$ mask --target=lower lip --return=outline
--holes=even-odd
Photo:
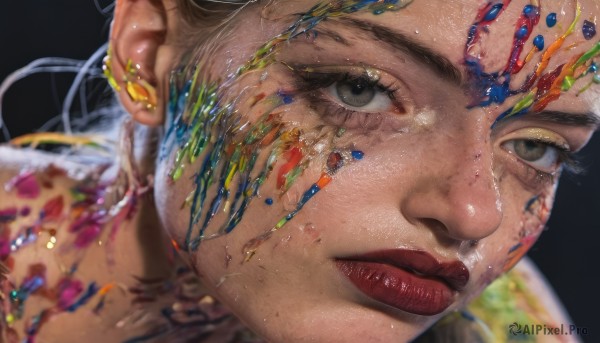
[[[337,268],[361,291],[368,296],[385,304],[410,313],[421,315],[435,315],[445,311],[454,301],[454,291],[441,280],[418,275],[387,264],[360,261],[336,260]]]

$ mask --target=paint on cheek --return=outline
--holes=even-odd
[[[300,130],[283,126],[281,115],[274,110],[294,103],[294,95],[281,92],[270,95],[258,94],[249,104],[250,109],[259,104],[267,108],[254,124],[247,122],[243,115],[236,112],[237,100],[225,100],[227,90],[243,76],[253,71],[262,70],[276,61],[275,57],[282,44],[301,35],[311,33],[313,28],[328,17],[347,15],[362,10],[367,10],[374,14],[382,14],[387,11],[395,11],[407,6],[413,0],[388,0],[381,2],[367,0],[353,1],[326,2],[318,4],[302,15],[286,30],[261,46],[245,64],[223,82],[210,82],[203,75],[203,62],[194,63],[173,72],[171,80],[167,130],[161,150],[161,159],[165,158],[176,148],[174,167],[168,174],[175,182],[182,177],[185,167],[204,155],[200,168],[194,175],[194,189],[181,207],[190,207],[190,217],[184,244],[186,250],[196,250],[202,240],[217,237],[231,232],[241,220],[249,204],[274,168],[277,161],[285,161],[276,172],[276,187],[285,193],[307,167],[310,161],[307,153],[312,147],[303,146]],[[318,192],[329,183],[332,172],[324,172],[320,179],[304,193],[295,208],[275,225],[276,229],[281,228]],[[220,211],[228,216],[224,224],[213,233],[206,231],[213,219]],[[358,160],[362,158],[362,153],[349,151],[349,159]],[[262,167],[256,164],[262,154],[267,154],[268,158]],[[212,199],[208,199],[208,189],[216,186],[216,194]],[[201,56],[197,61],[203,61]]]
[[[551,197],[541,194],[533,197],[525,203],[522,219],[522,227],[519,233],[519,238],[517,243],[508,250],[508,256],[503,268],[503,272],[510,270],[525,254],[533,246],[543,229],[550,215]]]
[[[297,204],[296,208],[283,217],[276,223],[274,227],[246,243],[242,249],[242,253],[246,262],[250,260],[256,253],[257,249],[273,235],[277,231],[284,227],[288,222],[292,220],[305,205],[309,201],[320,191],[328,185],[332,180],[333,175],[340,170],[344,166],[355,161],[363,159],[364,155],[363,151],[353,150],[332,151],[327,158],[326,169],[321,175],[318,180],[309,187],[303,194]]]

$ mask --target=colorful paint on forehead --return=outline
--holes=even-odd
[[[306,34],[318,24],[328,18],[351,14],[363,10],[367,10],[376,15],[382,14],[388,11],[397,11],[409,5],[414,0],[343,0],[341,1],[335,1],[318,3],[308,11],[300,16],[298,20],[286,30],[266,43],[257,50],[249,62],[238,69],[237,75],[241,75],[248,71],[253,70],[260,69],[274,62],[273,58],[277,49],[281,44],[302,34]]]
[[[586,52],[575,55],[568,61],[560,65],[551,71],[546,72],[550,60],[562,47],[567,37],[574,32],[581,15],[581,5],[576,1],[575,17],[563,34],[545,48],[544,36],[537,35],[532,41],[532,46],[526,56],[522,57],[526,45],[535,27],[539,22],[542,9],[540,1],[535,0],[525,6],[516,22],[512,46],[507,63],[502,70],[492,72],[486,71],[482,64],[480,56],[471,53],[489,28],[510,4],[512,0],[489,1],[479,12],[469,31],[464,51],[464,61],[474,91],[471,107],[485,107],[495,104],[502,104],[509,98],[521,95],[514,105],[496,118],[494,125],[504,119],[533,111],[537,112],[543,110],[549,103],[558,99],[562,93],[570,90],[577,81],[589,75],[592,81],[580,89],[579,93],[585,90],[599,78],[595,75],[598,70],[593,59],[600,53],[600,41]],[[511,86],[512,77],[521,72],[522,68],[531,62],[536,53],[542,53],[532,73],[528,75],[524,83],[517,87]],[[551,13],[546,18],[547,26],[554,26],[557,16]],[[589,25],[583,29],[584,34],[591,35],[592,30]]]
[[[202,240],[220,236],[231,232],[241,220],[251,200],[257,196],[259,189],[281,159],[288,160],[277,171],[277,188],[283,192],[287,191],[308,166],[311,154],[306,153],[312,147],[306,146],[301,137],[301,129],[283,126],[279,110],[293,102],[293,96],[285,93],[255,95],[250,101],[250,110],[256,109],[257,104],[264,110],[255,123],[243,122],[244,118],[235,112],[238,100],[227,100],[223,90],[228,88],[242,76],[252,71],[262,69],[274,62],[276,53],[281,44],[302,34],[307,34],[320,22],[330,17],[345,15],[365,9],[375,14],[398,10],[408,5],[413,0],[388,0],[382,1],[362,0],[319,3],[302,15],[289,28],[260,47],[247,63],[237,69],[236,73],[223,82],[211,82],[203,78],[202,61],[193,66],[174,71],[171,79],[168,122],[169,126],[166,133],[161,154],[162,159],[176,146],[174,166],[169,173],[174,182],[182,177],[186,165],[194,163],[203,153],[205,157],[193,178],[194,186],[184,205],[190,208],[189,226],[184,243],[187,249],[196,250]],[[219,212],[226,213],[227,219],[216,232],[207,234],[206,229]],[[279,228],[286,224],[318,190],[313,187],[304,194],[312,194],[295,210],[276,224]],[[268,154],[266,161],[257,166],[260,153]],[[318,183],[324,188],[328,182],[322,180],[332,175],[325,173]],[[216,195],[208,200],[209,187],[216,187]]]

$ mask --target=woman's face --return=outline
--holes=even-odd
[[[561,166],[588,141],[596,123],[597,91],[591,84],[595,67],[586,52],[595,55],[592,23],[600,11],[596,1],[407,1],[395,3],[393,10],[342,1],[344,8],[320,7],[312,0],[253,4],[241,11],[226,32],[205,46],[196,77],[193,68],[172,83],[171,114],[156,181],[156,197],[163,222],[182,251],[209,288],[256,332],[272,341],[397,341],[413,338],[446,313],[460,308],[495,278],[514,265],[539,236],[547,220]],[[196,80],[190,88],[185,86],[188,79]],[[577,4],[582,14],[576,21]]]

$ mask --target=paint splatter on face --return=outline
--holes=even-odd
[[[219,77],[210,74],[210,68],[218,63],[203,55],[188,66],[175,71],[171,80],[170,116],[162,156],[174,156],[168,188],[178,181],[187,194],[185,179],[191,178],[192,190],[186,200],[179,193],[174,208],[184,210],[189,219],[183,224],[178,220],[165,219],[175,239],[186,250],[201,273],[208,272],[207,280],[229,280],[211,269],[211,253],[218,251],[221,263],[223,246],[233,247],[230,251],[241,249],[243,261],[261,261],[238,266],[239,257],[234,252],[226,258],[228,271],[255,271],[256,264],[287,271],[291,280],[294,276],[283,262],[270,264],[268,248],[278,244],[277,257],[291,265],[292,257],[311,264],[293,251],[297,242],[309,242],[278,230],[302,222],[316,222],[321,246],[329,247],[335,239],[345,242],[360,236],[365,242],[377,241],[379,231],[393,242],[380,242],[381,246],[412,246],[413,240],[393,239],[410,231],[411,226],[392,210],[384,214],[355,207],[351,210],[368,217],[394,218],[376,228],[350,223],[362,219],[344,211],[344,204],[333,199],[333,195],[361,204],[365,208],[380,202],[374,196],[363,202],[359,193],[371,194],[373,185],[392,202],[403,190],[398,186],[383,184],[363,170],[376,159],[398,174],[377,173],[389,178],[407,176],[406,180],[394,179],[407,188],[439,170],[425,164],[412,174],[404,163],[419,163],[412,155],[425,158],[434,151],[443,150],[445,141],[427,133],[446,119],[446,130],[458,122],[462,110],[471,114],[494,114],[494,118],[483,118],[486,131],[493,121],[533,113],[554,101],[574,87],[577,92],[576,80],[589,81],[595,72],[596,48],[578,49],[576,45],[566,47],[574,38],[582,41],[578,5],[567,15],[559,14],[561,24],[550,30],[542,24],[547,11],[539,2],[488,1],[476,14],[474,22],[467,18],[459,41],[449,48],[422,30],[417,38],[403,25],[389,25],[390,35],[397,33],[443,55],[452,49],[455,54],[448,54],[450,63],[466,74],[470,93],[465,94],[463,84],[447,86],[461,89],[448,104],[431,101],[438,94],[414,81],[407,86],[418,91],[412,92],[386,80],[411,80],[410,68],[435,74],[437,70],[421,66],[414,56],[376,37],[379,32],[363,32],[347,24],[367,22],[366,28],[388,28],[387,22],[377,21],[365,11],[356,15],[344,12],[326,21],[317,15],[323,5],[318,4],[293,23],[289,29],[269,40],[243,64],[225,66],[231,75]],[[511,206],[550,187],[562,161],[559,148],[545,142],[559,142],[521,130],[509,137],[476,136],[470,143],[484,141],[502,147],[490,152],[485,145],[473,155],[479,161],[499,156],[475,171],[474,179],[464,193],[477,186],[491,164],[505,174],[492,180],[486,189],[496,191],[490,198],[497,199],[486,210],[503,212],[502,200],[519,200],[510,204],[500,235],[469,247],[489,263],[490,273],[476,272],[490,281],[514,264],[531,245],[543,227],[546,215],[525,213],[524,227],[519,234],[521,210]],[[429,105],[432,119],[425,122],[421,133],[432,140],[423,140],[411,129],[394,131],[377,120],[395,115],[412,121],[410,110],[403,111],[394,99],[409,108],[411,100]],[[495,44],[493,56],[485,50],[483,42],[510,14],[514,14],[509,28],[511,41],[502,52]],[[363,116],[339,108],[356,108],[373,97],[372,89],[382,96],[383,105]],[[217,281],[223,292],[244,293],[233,281]],[[373,48],[373,54],[344,55],[339,50],[349,51],[364,43],[364,49]],[[388,56],[386,48],[402,57],[388,66],[376,54]],[[399,235],[384,230],[392,221],[403,223],[398,228]],[[322,199],[335,203],[330,221]],[[488,62],[502,55],[501,68],[493,70]],[[465,205],[474,221],[477,201]],[[362,143],[376,135],[383,136],[374,146]],[[502,253],[490,252],[492,243],[502,245]],[[575,55],[555,67],[554,63],[569,53]],[[370,180],[366,182],[352,177],[352,170]],[[453,163],[445,163],[430,163],[442,170]],[[305,244],[305,255],[311,254],[315,245]],[[439,179],[433,179],[421,188],[433,187]],[[389,13],[400,21],[405,12]],[[317,126],[310,115],[321,114]],[[417,246],[422,249],[432,248],[428,242]],[[510,248],[510,242],[518,233],[516,245]],[[398,143],[392,148],[381,141]],[[282,239],[271,239],[279,231]],[[508,187],[515,192],[506,197]],[[467,111],[483,106],[489,109]],[[335,101],[343,106],[328,106]],[[335,188],[338,184],[349,192]]]
[[[331,3],[320,3],[305,13],[285,31],[262,46],[246,64],[237,69],[236,73],[220,83],[207,81],[201,73],[203,69],[201,64],[177,71],[172,75],[169,107],[171,122],[164,141],[162,156],[167,155],[177,145],[175,165],[170,174],[174,182],[180,178],[187,163],[192,163],[203,153],[206,157],[195,178],[195,188],[183,206],[190,206],[190,221],[185,243],[186,249],[196,250],[202,240],[216,237],[229,233],[238,225],[251,201],[258,195],[259,189],[274,169],[276,161],[287,161],[275,171],[279,190],[284,194],[305,170],[316,153],[314,146],[328,143],[329,160],[336,159],[335,165],[324,167],[320,178],[306,190],[294,209],[282,218],[269,230],[248,244],[249,248],[243,250],[248,259],[257,247],[257,242],[261,242],[292,219],[312,197],[330,182],[333,175],[343,166],[363,158],[363,153],[355,148],[335,147],[332,142],[314,142],[308,144],[301,130],[283,122],[281,113],[294,101],[293,95],[281,90],[269,95],[261,93],[250,98],[249,112],[260,107],[262,112],[257,122],[251,123],[234,111],[240,100],[226,100],[222,90],[227,88],[251,71],[261,70],[274,63],[280,45],[302,35],[308,35],[317,24],[328,18],[350,14],[362,10],[368,10],[377,15],[389,11],[397,11],[413,1],[389,1],[383,2],[361,1],[344,1]],[[205,234],[209,225],[218,212],[228,213],[228,218],[218,231],[210,235]],[[213,184],[217,185],[217,195],[209,201],[206,193]],[[270,150],[268,157],[261,165],[257,165],[261,152]],[[338,133],[344,128],[337,128]]]
[[[163,159],[176,147],[175,165],[169,174],[174,182],[182,176],[186,166],[205,156],[199,171],[194,176],[194,188],[182,206],[190,209],[189,225],[184,243],[185,249],[196,250],[202,240],[215,238],[231,232],[240,222],[253,199],[260,196],[260,187],[272,173],[275,178],[280,196],[290,189],[318,154],[327,154],[321,177],[303,193],[294,209],[284,216],[263,234],[248,242],[243,252],[247,260],[265,240],[291,220],[316,193],[330,182],[331,176],[340,168],[350,162],[362,159],[363,153],[353,147],[337,147],[331,138],[308,144],[305,138],[306,132],[290,125],[283,119],[289,105],[294,103],[294,94],[282,88],[271,94],[261,93],[247,97],[233,98],[226,90],[254,71],[262,70],[274,64],[281,45],[303,35],[317,40],[316,26],[328,18],[344,16],[366,9],[375,14],[398,10],[408,5],[411,1],[376,3],[365,1],[343,1],[332,3],[319,3],[302,15],[289,28],[260,47],[247,63],[236,69],[235,73],[219,81],[212,81],[204,72],[203,57],[172,74],[168,127],[162,150]],[[574,9],[576,16],[559,38],[547,45],[543,35],[532,36],[543,12],[542,1],[535,1],[524,6],[515,24],[513,41],[508,60],[503,69],[491,72],[484,69],[481,56],[474,53],[476,47],[509,6],[512,1],[490,1],[481,8],[468,33],[464,50],[464,60],[473,96],[470,108],[502,104],[510,98],[520,97],[515,104],[498,116],[494,124],[508,118],[540,111],[585,77],[593,79],[578,92],[583,92],[597,79],[594,59],[600,52],[600,43],[584,53],[580,53],[551,71],[546,71],[550,60],[562,47],[566,38],[573,34],[580,23],[581,10],[577,2]],[[522,85],[514,86],[512,80],[528,65],[538,58],[537,64]],[[207,233],[207,229],[220,212],[228,217],[219,229]],[[553,28],[557,21],[556,12],[546,15],[546,25]],[[588,21],[583,21],[584,38],[589,39],[593,28]],[[248,121],[248,113],[260,112],[256,121]],[[302,67],[287,65],[292,71],[303,73]],[[315,146],[329,145],[326,151],[316,151]],[[211,187],[216,189],[216,195],[210,199],[208,195]],[[272,194],[264,201],[268,206],[273,204]],[[344,127],[337,127],[337,138],[343,134]],[[243,105],[247,113],[241,114],[236,109]],[[284,161],[276,170],[276,163]],[[356,87],[352,92],[361,91]]]
[[[473,86],[474,98],[472,106],[486,107],[495,104],[502,104],[509,98],[520,95],[520,99],[510,108],[499,115],[494,124],[511,117],[541,111],[550,103],[558,99],[562,93],[571,89],[578,80],[585,78],[592,79],[591,83],[596,77],[596,65],[593,59],[600,53],[600,42],[585,53],[580,53],[551,71],[545,72],[551,58],[561,49],[566,38],[575,32],[581,15],[580,4],[576,2],[576,16],[565,32],[544,50],[544,36],[536,36],[533,40],[533,46],[527,55],[523,58],[522,53],[534,29],[539,22],[542,8],[542,1],[535,1],[527,5],[523,9],[520,17],[517,21],[512,48],[506,65],[503,70],[491,72],[485,71],[481,61],[481,57],[471,53],[487,30],[503,12],[511,1],[490,1],[480,11],[470,30],[465,48],[465,63]],[[530,62],[539,51],[541,55],[533,73],[529,74],[522,85],[515,87],[510,83],[513,77],[521,72],[522,68]],[[590,22],[584,21],[583,28],[584,38],[589,40],[596,33]],[[556,22],[556,14],[552,13],[547,16],[546,22],[549,27],[553,27]],[[584,86],[579,92],[585,91],[588,86]]]
[[[533,197],[525,204],[522,219],[522,227],[519,233],[518,242],[508,250],[508,257],[503,270],[505,272],[511,269],[529,250],[536,241],[543,230],[550,215],[550,211],[553,202],[553,198],[543,194],[540,194]]]

